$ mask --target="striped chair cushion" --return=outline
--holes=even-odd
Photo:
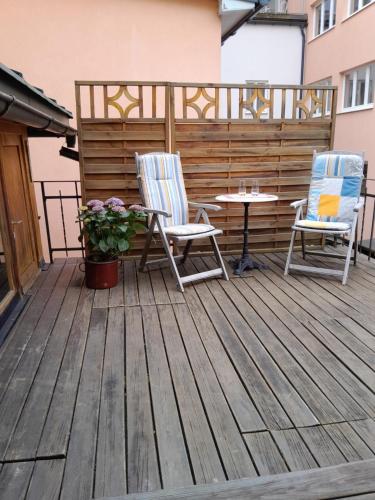
[[[363,174],[363,157],[357,154],[328,152],[317,154],[314,158],[306,219],[311,221],[332,222],[341,222],[350,223],[353,218],[353,209],[359,198]]]
[[[179,155],[166,153],[150,153],[138,156],[137,169],[138,178],[144,203],[146,207],[166,211],[171,214],[171,217],[160,217],[163,227],[175,226],[188,223],[188,206],[180,159]]]

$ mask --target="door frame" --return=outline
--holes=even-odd
[[[39,269],[42,257],[42,251],[35,197],[32,191],[33,187],[32,183],[28,150],[27,145],[27,130],[25,126],[0,120],[0,135],[12,135],[18,137],[20,149],[21,175],[25,190],[29,221],[31,229],[31,240],[32,252]],[[23,295],[31,285],[35,277],[34,277],[22,287],[21,283],[16,255],[16,244],[13,235],[13,228],[10,220],[9,209],[9,205],[4,184],[2,155],[0,151],[0,223],[3,229],[3,240],[4,252],[6,255],[6,263],[8,274],[9,283],[12,290],[7,295],[0,305],[0,315],[11,302],[15,295]],[[0,149],[5,145],[0,136]]]

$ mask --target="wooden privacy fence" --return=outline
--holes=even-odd
[[[285,249],[289,242],[291,225],[295,213],[289,206],[290,202],[305,197],[308,189],[313,151],[332,149],[334,133],[337,89],[329,86],[260,86],[224,84],[176,83],[165,82],[79,81],[76,85],[76,95],[82,189],[83,199],[98,198],[103,200],[112,195],[124,198],[127,204],[140,202],[135,170],[134,152],[180,151],[188,197],[192,201],[215,202],[215,195],[237,191],[239,179],[247,179],[249,187],[253,178],[259,181],[261,191],[278,194],[278,203],[252,205],[250,214],[251,250],[266,250]],[[225,231],[219,242],[224,251],[233,252],[241,247],[243,206],[221,203],[225,210],[211,215],[213,224]],[[143,236],[138,236],[133,251],[138,254],[143,245]],[[197,249],[203,252],[206,248],[203,241]]]

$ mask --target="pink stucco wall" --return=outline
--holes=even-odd
[[[49,0],[1,0],[2,21],[0,33],[0,58],[3,63],[22,72],[29,82],[43,88],[47,94],[75,113],[74,80],[135,80],[220,81],[220,23],[217,0]],[[54,139],[34,139],[30,141],[33,176],[39,179],[64,179],[79,178],[77,163],[58,157],[58,150],[63,141]]]
[[[308,29],[306,51],[305,83],[312,83],[332,76],[332,83],[338,86],[338,94],[337,115],[335,139],[335,149],[363,151],[369,163],[369,170],[370,176],[375,178],[375,109],[342,113],[343,109],[343,73],[358,66],[375,61],[375,3],[372,4],[348,18],[348,0],[337,0],[336,15],[336,24],[332,29],[313,39],[314,13],[313,5],[317,2],[309,1],[308,16]]]
[[[221,26],[217,0],[1,0],[0,60],[7,65],[22,72],[29,82],[44,89],[47,95],[54,98],[75,114],[74,80],[159,80],[216,82],[220,81]],[[58,180],[79,179],[78,163],[58,156],[64,139],[29,139],[33,180]],[[50,222],[52,236],[55,246],[64,246],[63,231],[57,201],[48,201],[52,216]],[[66,209],[65,217],[68,245],[77,246],[76,208],[73,200]],[[67,184],[54,184],[47,194],[56,194],[60,187],[63,194],[73,194],[74,188]],[[41,223],[44,254],[48,261],[46,235],[42,216]],[[39,215],[44,214],[40,198],[40,189],[36,188]]]

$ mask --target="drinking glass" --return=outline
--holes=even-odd
[[[242,196],[246,195],[246,181],[244,179],[240,179],[239,182],[239,190],[238,188],[239,195],[243,195]]]
[[[254,180],[252,183],[251,189],[251,193],[254,197],[255,196],[259,195],[259,182],[258,180]]]

